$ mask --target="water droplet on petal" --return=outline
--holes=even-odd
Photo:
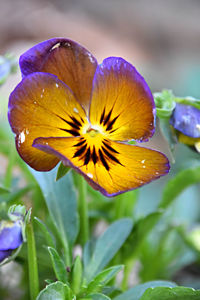
[[[25,134],[23,130],[19,135],[19,143],[21,144],[25,142]]]
[[[56,88],[60,87],[59,86],[57,82],[55,85],[56,85]]]
[[[91,173],[87,173],[87,176],[91,178],[93,178],[93,175]]]
[[[140,162],[143,164],[144,164],[145,160],[145,159]]]
[[[76,108],[77,107],[73,108],[73,110],[75,113],[79,113],[78,109]]]

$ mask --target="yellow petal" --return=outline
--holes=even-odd
[[[41,171],[46,171],[51,169],[59,162],[58,158],[53,155],[48,155],[31,146],[35,138],[42,136],[43,137],[55,137],[80,136],[80,129],[87,120],[86,117],[85,112],[80,104],[76,100],[74,96],[65,84],[54,76],[44,73],[33,73],[33,74],[26,76],[11,94],[9,102],[9,121],[12,129],[16,136],[16,146],[19,153],[26,163],[35,169]]]
[[[72,138],[39,138],[35,140],[33,146],[50,154],[54,154],[65,164],[70,165],[83,175],[92,186],[107,196],[113,196],[126,191],[137,188],[168,173],[169,169],[169,163],[167,158],[161,153],[153,150],[131,145],[124,144],[112,141],[102,138],[101,145],[99,136],[98,146],[94,143],[88,142],[87,137],[74,137]]]
[[[142,77],[133,66],[121,58],[112,58],[112,57],[104,60],[102,64],[98,67],[94,77],[92,97],[89,117],[92,125],[99,125],[103,127],[104,131],[108,134],[110,139],[121,141],[135,139],[133,140],[145,141],[154,134],[154,121],[155,107],[153,98],[150,90]]]

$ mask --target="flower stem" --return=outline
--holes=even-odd
[[[87,190],[87,185],[85,179],[81,176],[79,176],[79,205],[80,223],[80,234],[82,247],[88,240],[89,236],[89,226],[88,213],[87,198],[86,200]]]
[[[26,227],[27,246],[28,256],[28,261],[29,277],[30,300],[34,300],[36,299],[39,292],[39,288],[38,269],[36,251],[35,240],[33,228],[31,223],[28,223]]]

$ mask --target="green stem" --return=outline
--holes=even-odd
[[[123,279],[121,285],[122,290],[125,290],[123,291],[127,290],[128,286],[129,277],[131,272],[132,271],[135,260],[136,259],[129,259],[131,260],[127,260],[124,271],[124,274]]]
[[[35,300],[37,297],[39,292],[39,288],[38,269],[36,251],[35,240],[33,228],[31,223],[29,223],[26,227],[27,246],[28,256],[28,260],[29,278],[30,298],[31,300]]]
[[[86,200],[87,190],[87,185],[85,179],[81,176],[79,176],[79,205],[80,223],[80,234],[82,247],[88,240],[89,236],[89,226],[88,211],[87,198]]]

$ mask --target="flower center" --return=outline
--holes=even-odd
[[[86,132],[87,133],[88,133],[90,137],[94,138],[95,137],[100,133],[99,130],[91,127],[89,127]]]

